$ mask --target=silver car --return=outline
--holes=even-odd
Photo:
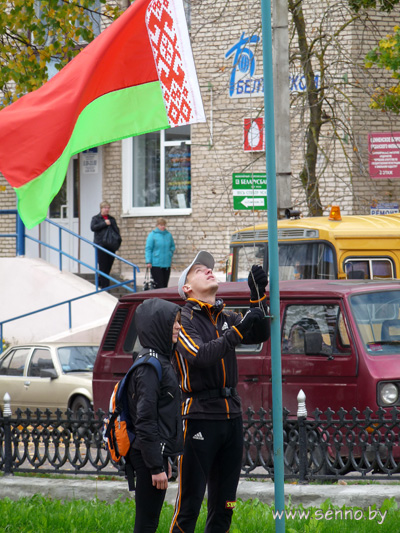
[[[17,408],[34,410],[38,408],[44,411],[48,408],[53,413],[57,408],[64,412],[69,407],[75,414],[79,408],[87,409],[93,405],[92,382],[92,372],[99,346],[85,343],[56,343],[52,342],[11,346],[0,357],[0,404],[4,404],[4,396],[7,392],[11,398],[11,408],[14,414]]]

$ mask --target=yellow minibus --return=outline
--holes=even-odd
[[[323,217],[295,218],[278,220],[277,224],[279,259],[279,280],[308,279],[382,279],[400,278],[400,214],[357,216],[359,215],[341,216],[339,206],[332,206],[329,216]],[[233,234],[230,245],[230,255],[227,267],[227,281],[237,281],[247,279],[249,268],[253,264],[258,263],[268,270],[268,225],[265,223],[242,229]]]

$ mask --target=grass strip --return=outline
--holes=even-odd
[[[0,500],[0,532],[47,533],[120,533],[132,532],[135,513],[135,502],[129,499],[111,504],[96,499],[92,501],[75,500],[69,501],[54,500],[39,495],[14,501],[7,498]],[[286,507],[285,529],[287,533],[301,532],[358,533],[377,531],[381,533],[392,533],[398,530],[400,519],[400,511],[396,502],[393,498],[385,501],[379,510],[375,505],[365,509],[354,507],[335,507],[328,499],[321,507],[304,508],[300,506],[296,508]],[[274,506],[265,504],[257,500],[238,501],[229,533],[266,533],[275,531]],[[161,515],[157,533],[168,533],[173,513],[173,507],[165,502]],[[204,531],[206,519],[206,503],[203,504],[195,532],[200,533]]]

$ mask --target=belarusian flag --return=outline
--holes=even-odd
[[[205,121],[204,113],[189,40],[182,0],[136,0],[127,10],[55,76],[39,89],[23,97],[0,112],[0,170],[16,192],[18,199],[18,210],[25,225],[30,228],[39,223],[46,217],[49,205],[63,183],[71,156],[87,149],[124,138],[181,125]]]

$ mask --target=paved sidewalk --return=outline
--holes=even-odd
[[[68,500],[75,499],[91,500],[96,498],[111,503],[118,499],[134,498],[134,493],[128,491],[127,481],[112,481],[80,479],[55,479],[12,476],[0,477],[0,499],[7,497],[14,500],[39,494],[56,499]],[[394,498],[400,504],[400,485],[391,484],[359,485],[326,484],[322,485],[303,485],[285,484],[285,503],[292,507],[296,507],[301,504],[305,507],[314,506],[318,507],[329,498],[334,505],[341,506],[355,506],[365,508],[375,504],[379,508],[385,499]],[[271,481],[259,482],[240,480],[237,497],[243,500],[256,499],[269,504],[274,502],[274,485]],[[174,504],[177,491],[177,482],[172,482],[167,491],[166,502]]]

